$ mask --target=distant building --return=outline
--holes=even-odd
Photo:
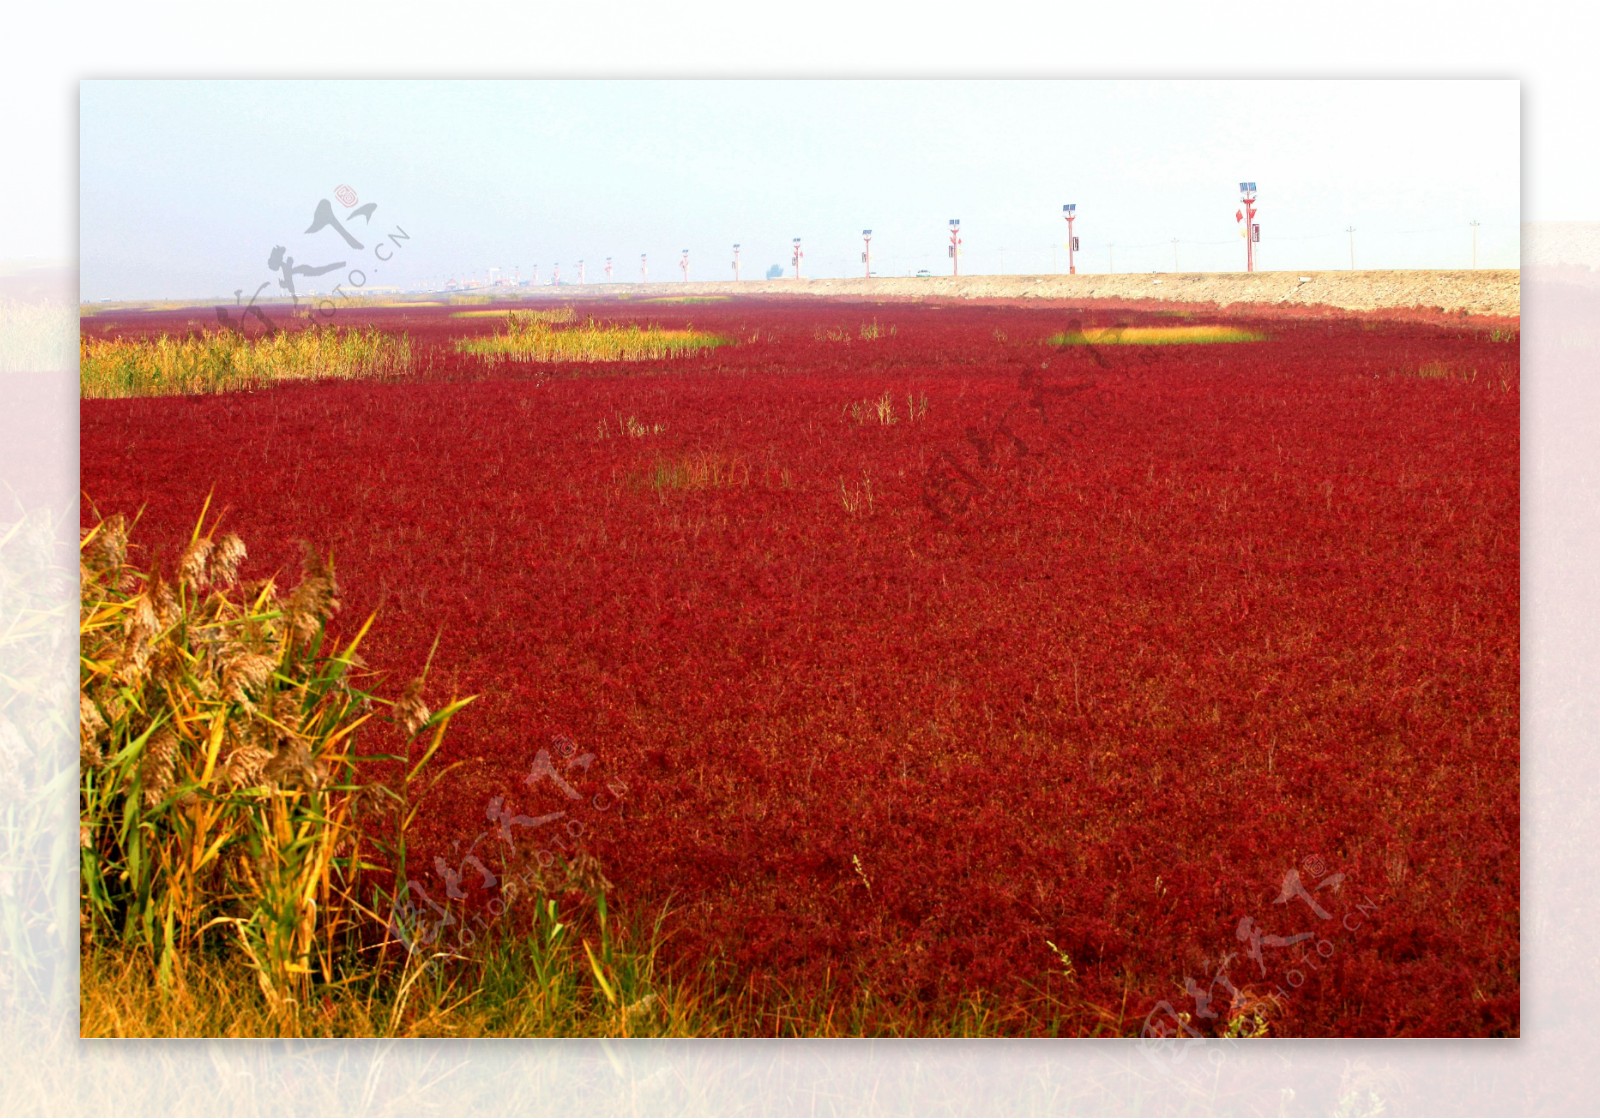
[[[782,266],[778,264],[774,264],[767,270],[766,277],[769,280],[782,278],[783,274]]]

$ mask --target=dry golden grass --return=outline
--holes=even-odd
[[[576,315],[573,308],[566,306],[544,309],[522,309],[509,307],[498,309],[480,309],[452,312],[450,317],[470,319],[485,318],[497,318],[515,316],[518,321],[541,323],[569,323],[575,320]]]
[[[96,947],[82,954],[79,1033],[85,1037],[395,1037],[864,1037],[1137,1036],[1141,1023],[1117,1008],[1096,1006],[1077,997],[1072,974],[1048,976],[1024,1002],[1003,1005],[980,994],[942,999],[935,1005],[894,1001],[848,985],[789,990],[729,982],[714,966],[682,979],[657,973],[658,938],[629,939],[618,929],[609,939],[594,929],[594,911],[587,912],[587,933],[557,932],[546,922],[514,935],[500,928],[470,956],[442,960],[416,956],[388,972],[370,972],[343,983],[315,988],[306,1001],[273,1008],[237,960],[189,957],[171,984],[157,982],[148,956],[136,949]],[[1267,1036],[1272,1006],[1258,1006],[1228,1023],[1228,1037]]]
[[[669,459],[659,457],[645,470],[634,477],[636,482],[662,493],[672,490],[695,491],[713,489],[749,487],[752,480],[752,467],[744,458],[713,451],[700,451]]]
[[[514,360],[542,362],[587,362],[653,360],[683,356],[730,343],[728,338],[689,329],[669,329],[631,324],[602,324],[591,319],[579,327],[556,330],[550,321],[537,317],[538,312],[512,312],[507,317],[506,331],[489,336],[460,339],[456,344],[460,352],[478,354],[492,363]]]
[[[156,962],[162,982],[171,983],[180,958],[225,951],[240,955],[272,1008],[302,1001],[314,978],[339,980],[347,946],[387,920],[360,892],[365,872],[381,862],[404,878],[406,828],[414,816],[413,789],[463,699],[431,713],[421,701],[421,680],[386,700],[356,685],[364,675],[356,652],[372,618],[341,648],[330,645],[325,626],[340,605],[332,566],[309,550],[299,585],[283,593],[272,579],[246,584],[239,575],[246,548],[237,537],[206,529],[204,509],[186,549],[170,571],[143,571],[129,560],[128,526],[120,515],[101,520],[82,534],[80,550],[80,928],[85,944],[138,948]],[[400,729],[404,753],[357,757],[357,732],[384,708]],[[373,761],[398,766],[397,787],[363,780]]]
[[[658,422],[648,423],[631,414],[626,416],[618,413],[615,418],[615,430],[620,435],[632,438],[643,438],[663,434],[666,430],[666,425]],[[610,420],[603,416],[597,423],[597,439],[607,439],[612,437],[613,428]]]
[[[627,927],[607,912],[604,893],[591,883],[581,901],[564,909],[552,894],[570,896],[578,877],[569,865],[567,881],[555,884],[551,897],[539,892],[514,902],[520,931],[511,931],[510,908],[469,948],[440,939],[430,946],[415,942],[387,967],[355,967],[340,981],[311,987],[293,999],[273,1000],[258,987],[247,963],[238,957],[195,952],[184,955],[164,981],[149,951],[129,945],[91,945],[82,954],[80,1018],[82,1036],[367,1037],[694,1036],[722,1031],[729,1017],[707,1013],[718,1004],[702,996],[703,984],[678,985],[656,976],[655,957],[660,941],[660,924],[641,929]]]
[[[1057,334],[1049,338],[1049,344],[1056,346],[1092,345],[1139,345],[1200,344],[1261,341],[1263,334],[1241,328],[1217,325],[1184,325],[1178,326],[1112,327],[1090,328]]]
[[[891,426],[899,422],[901,418],[896,401],[891,393],[886,391],[880,397],[850,402],[843,407],[843,413],[859,426],[874,423],[884,426]],[[925,394],[920,395],[908,393],[905,399],[904,419],[913,422],[927,418],[928,401]]]
[[[312,326],[304,329],[251,337],[224,331],[206,331],[180,339],[163,335],[154,340],[80,338],[80,389],[83,399],[211,393],[261,387],[286,380],[401,377],[413,367],[410,338],[374,330]]]

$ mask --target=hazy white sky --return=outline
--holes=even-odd
[[[580,257],[593,283],[611,255],[618,280],[638,279],[640,253],[649,253],[651,279],[678,279],[681,250],[690,250],[690,279],[728,279],[731,244],[741,242],[745,277],[788,262],[793,237],[803,237],[808,276],[858,274],[862,228],[872,227],[875,271],[947,270],[947,219],[962,219],[964,273],[1065,271],[1063,202],[1078,204],[1079,271],[1172,269],[1195,270],[1242,269],[1245,253],[1235,220],[1238,181],[1253,178],[1260,188],[1260,268],[1347,268],[1353,224],[1358,267],[1468,267],[1476,219],[1481,266],[1514,267],[1518,261],[1520,92],[1517,81],[601,81],[460,82],[294,81],[84,81],[80,99],[80,249],[82,298],[217,297],[278,279],[267,259],[279,244],[300,264],[363,267],[368,285],[426,286],[503,269],[574,278]],[[354,251],[329,227],[307,234],[320,199],[341,217],[352,211],[333,196],[342,183],[377,208],[347,227],[364,248]],[[381,266],[371,258],[374,235],[401,228],[409,235]],[[325,292],[344,271],[296,282]]]

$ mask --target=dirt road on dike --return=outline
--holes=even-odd
[[[1359,311],[1416,309],[1512,318],[1520,317],[1520,270],[1293,271],[1245,273],[1192,273],[890,277],[839,279],[794,279],[565,286],[557,293],[545,287],[529,293],[570,297],[613,294],[655,297],[760,294],[944,299],[1147,300],[1226,307],[1238,304],[1320,306]]]

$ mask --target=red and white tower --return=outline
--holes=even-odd
[[[793,239],[793,252],[792,261],[795,273],[795,277],[797,280],[801,278],[801,262],[804,255],[801,246],[801,238],[797,237]]]
[[[1242,209],[1236,212],[1236,221],[1244,223],[1243,233],[1247,242],[1247,272],[1254,272],[1254,245],[1260,241],[1260,227],[1255,221],[1256,210],[1255,205],[1257,196],[1256,182],[1240,182],[1240,190]]]
[[[1062,208],[1064,217],[1068,225],[1069,234],[1067,246],[1069,250],[1069,274],[1075,274],[1075,253],[1078,248],[1078,239],[1074,233],[1075,212],[1076,204],[1064,204]]]
[[[870,257],[870,246],[872,235],[872,229],[864,229],[862,232],[864,243],[864,250],[862,255],[862,259],[865,269],[865,275],[868,279],[872,276]]]
[[[949,233],[950,243],[948,251],[952,262],[953,276],[959,276],[959,254],[962,241],[959,234],[960,219],[949,219]]]

